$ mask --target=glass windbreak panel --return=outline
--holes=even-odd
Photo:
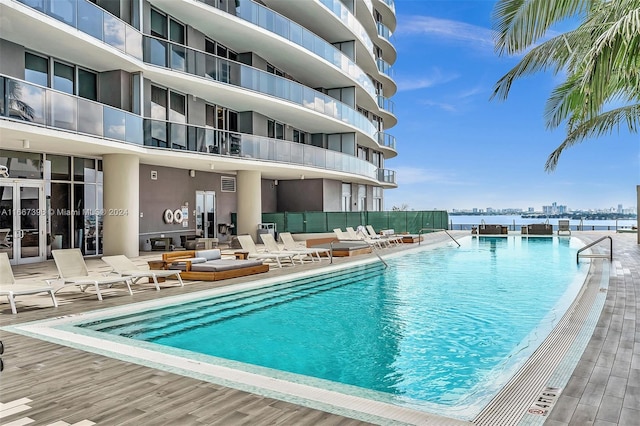
[[[168,148],[167,135],[167,123],[164,121],[150,120],[151,139],[148,143],[152,146]],[[147,142],[144,143],[147,144]]]
[[[125,114],[123,111],[105,106],[103,108],[103,127],[104,137],[124,141],[125,139],[126,129]]]
[[[97,76],[95,73],[82,69],[78,69],[78,95],[83,98],[89,99],[97,102]]]
[[[144,52],[145,59],[144,57],[145,62],[164,67],[167,67],[167,43],[157,39],[150,38],[146,38],[145,41],[147,47]]]
[[[40,187],[34,187],[20,186],[19,191],[19,204],[20,208],[19,223],[19,228],[22,235],[20,239],[20,258],[38,257],[40,254],[40,210],[44,207],[40,205]]]
[[[60,91],[70,94],[74,94],[75,79],[74,76],[74,67],[58,62],[54,62],[53,88]]]
[[[86,101],[82,99],[78,99],[78,131],[80,132],[97,136],[104,136],[103,127],[103,106],[94,102]]]
[[[71,184],[67,183],[54,183],[51,184],[50,204],[51,212],[50,220],[52,241],[51,245],[53,249],[71,248]]]
[[[40,11],[45,12],[45,0],[19,0],[20,2]]]
[[[122,51],[125,51],[126,45],[125,41],[126,29],[126,24],[118,19],[108,14],[104,14],[103,18],[104,24],[103,26],[104,30],[104,41],[108,44]]]
[[[13,186],[5,185],[0,185],[0,245],[3,249],[2,252],[6,252],[11,260],[13,258],[13,245],[14,227],[13,223],[14,201]]]
[[[51,121],[50,123],[53,127],[70,130],[77,131],[77,99],[73,96],[51,91],[49,94],[49,98],[51,109]]]
[[[186,142],[187,134],[186,130],[187,126],[183,124],[169,123],[170,128],[171,144],[171,148],[176,149],[186,149],[187,144]]]
[[[37,153],[0,150],[0,165],[3,165],[7,167],[10,178],[38,179],[42,179],[43,175],[43,170],[42,155]]]
[[[75,6],[76,4],[76,0],[55,0],[50,2],[50,15],[55,18],[72,26],[75,27],[76,10]]]
[[[134,28],[129,26],[125,26],[126,48],[126,53],[136,58],[141,60],[143,57],[143,35]]]
[[[25,55],[25,80],[29,82],[43,86],[48,86],[48,59],[26,52]]]
[[[67,156],[53,155],[47,155],[46,160],[49,164],[49,169],[50,176],[45,176],[46,179],[57,180],[71,180],[70,169],[71,162],[71,158]]]
[[[292,163],[299,164],[304,164],[304,155],[303,146],[301,145],[293,144],[289,144],[290,146],[291,157],[290,160]]]
[[[78,16],[78,30],[90,35],[100,40],[103,40],[103,31],[104,27],[103,22],[103,12],[99,7],[88,1],[79,1],[77,10]]]
[[[186,71],[186,50],[184,47],[177,45],[169,45],[170,53],[170,68],[176,70],[182,71]]]
[[[125,113],[126,133],[125,140],[128,142],[142,145],[144,141],[143,122],[142,117],[132,114]]]
[[[94,159],[86,159],[74,157],[73,161],[74,179],[75,181],[94,182],[96,181],[96,168]]]

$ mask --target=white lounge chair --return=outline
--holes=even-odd
[[[340,241],[352,241],[355,240],[346,233],[339,228],[334,228],[333,231],[336,235],[337,239]]]
[[[315,254],[320,261],[322,258],[320,253],[325,253],[329,260],[331,250],[326,248],[314,247],[305,247],[298,244],[296,242],[293,238],[292,234],[288,232],[279,233],[280,238],[284,245],[284,249],[288,251],[290,250],[295,251],[303,251],[311,255]]]
[[[267,252],[273,254],[282,254],[296,256],[302,265],[304,262],[304,258],[309,257],[309,253],[304,251],[292,250],[281,250],[276,241],[273,235],[269,234],[259,234],[260,238],[265,246]],[[314,261],[312,255],[310,258],[312,262]]]
[[[133,294],[131,290],[129,277],[96,275],[89,275],[85,262],[80,249],[60,249],[51,251],[58,271],[58,279],[46,280],[50,284],[56,282],[63,285],[55,291],[68,286],[79,286],[83,292],[90,286],[94,286],[99,301],[103,299],[100,291],[100,285],[104,285],[111,286],[118,283],[123,283],[126,285],[130,295]]]
[[[251,236],[249,235],[239,235],[237,237],[238,241],[242,247],[243,251],[247,252],[249,258],[253,258],[268,261],[270,260],[275,261],[280,269],[282,266],[281,259],[288,259],[293,266],[294,262],[293,255],[291,254],[281,254],[275,253],[259,252]]]
[[[378,237],[382,240],[386,240],[389,244],[393,243],[397,245],[402,241],[402,237],[391,235],[382,236],[377,234],[376,233],[374,228],[370,225],[366,225],[365,228],[368,232],[369,236],[372,238]]]
[[[15,296],[20,295],[28,295],[42,293],[50,293],[54,308],[58,306],[57,302],[54,295],[54,289],[45,283],[21,282],[16,282],[12,270],[7,253],[0,253],[0,295],[7,296],[13,314],[17,314],[17,311],[15,301]]]
[[[158,277],[162,278],[175,277],[179,282],[180,286],[184,286],[182,279],[180,275],[181,270],[157,270],[143,269],[139,267],[124,255],[117,255],[113,256],[105,256],[101,259],[112,268],[112,272],[120,276],[130,278],[133,284],[134,283],[143,278],[149,278],[153,280],[157,291],[161,290],[158,283]]]
[[[354,240],[358,240],[366,242],[367,244],[374,245],[378,246],[379,248],[383,248],[382,242],[379,240],[370,238],[362,233],[358,234],[353,228],[354,227],[346,227],[347,234],[350,238]]]

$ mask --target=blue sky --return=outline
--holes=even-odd
[[[386,162],[384,167],[397,171],[398,189],[385,191],[385,209],[405,204],[411,209],[528,208],[538,209],[555,201],[572,209],[608,208],[623,204],[624,208],[636,206],[636,185],[640,184],[640,136],[624,129],[614,136],[588,140],[565,151],[555,172],[548,173],[543,170],[547,156],[563,141],[564,129],[547,131],[543,116],[546,99],[563,77],[542,73],[516,81],[506,101],[490,100],[495,82],[518,62],[519,57],[498,58],[493,46],[491,15],[494,0],[395,0],[398,23],[394,37],[399,60],[393,65],[399,92],[393,97],[398,124],[387,131],[396,137],[399,156]]]

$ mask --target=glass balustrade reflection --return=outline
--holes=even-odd
[[[300,25],[269,9],[250,0],[240,0],[236,12],[236,16],[262,28],[274,33],[312,52],[331,63],[356,80],[371,96],[375,96],[375,88],[371,80],[361,68],[350,58],[337,48]],[[208,4],[206,0],[199,0]]]
[[[340,0],[317,0],[322,4],[328,8],[331,11],[349,28],[353,31],[360,40],[364,43],[367,48],[367,50],[373,57],[374,45],[363,26],[362,25]]]
[[[89,100],[7,77],[3,77],[2,82],[7,100],[7,108],[2,111],[3,116],[35,124],[62,130],[92,135],[137,144],[143,144],[142,118],[134,114],[114,108]]]
[[[382,132],[378,132],[377,135],[378,144],[381,146],[387,147],[395,150],[396,148],[396,141],[395,137],[389,134]]]
[[[142,59],[141,51],[142,37],[139,31],[120,19],[114,16],[87,0],[16,0],[21,3],[69,25],[106,43],[128,54],[137,59]]]
[[[375,128],[366,117],[351,107],[327,95],[288,79],[220,57],[185,47],[149,36],[144,36],[144,61],[162,67],[172,69],[224,83],[241,87],[289,101],[339,120],[356,127],[366,134],[374,138]]]

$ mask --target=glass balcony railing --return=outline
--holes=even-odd
[[[335,14],[366,46],[369,52],[373,57],[374,51],[374,45],[367,33],[365,29],[362,25],[340,0],[317,0]]]
[[[151,64],[194,75],[227,84],[237,86],[291,102],[354,126],[373,138],[376,131],[372,123],[363,115],[348,105],[320,92],[288,79],[233,61],[150,36],[144,36],[144,61]]]
[[[137,59],[142,60],[142,34],[136,29],[87,0],[16,0],[26,5],[93,37]]]
[[[0,104],[0,116],[6,117],[52,128],[142,145],[143,141],[143,122],[140,116],[93,101],[22,81],[0,76],[0,84],[2,88],[2,100]]]
[[[378,177],[378,170],[373,164],[350,155],[309,145],[198,126],[146,118],[96,102],[4,76],[0,76],[0,117],[18,120],[45,127],[150,147],[195,152],[204,154],[232,156],[301,165],[355,174],[374,179]]]
[[[375,98],[375,88],[369,76],[350,58],[334,46],[298,24],[279,14],[251,0],[240,0],[235,11],[237,16],[259,27],[276,34],[302,47],[334,65],[358,82],[362,88]],[[212,0],[197,0],[209,4]]]
[[[378,132],[376,136],[379,145],[382,146],[395,150],[396,150],[396,138],[393,136],[389,134],[382,132]]]
[[[380,22],[376,22],[377,26],[378,35],[386,40],[390,43],[392,42],[392,34],[391,30],[382,23]]]
[[[377,171],[378,177],[378,181],[381,182],[392,184],[396,184],[396,172],[392,170],[384,169],[378,169]]]
[[[386,75],[391,79],[393,80],[394,78],[394,70],[392,66],[382,59],[377,57],[376,61],[378,69],[380,72]]]
[[[374,12],[372,0],[363,0],[363,2],[373,17],[373,12]]]
[[[380,108],[392,114],[394,114],[395,106],[394,102],[388,98],[387,98],[383,96],[378,96],[377,99],[378,104],[379,108]]]
[[[386,4],[392,11],[395,15],[395,1],[393,0],[382,0],[382,2]]]

